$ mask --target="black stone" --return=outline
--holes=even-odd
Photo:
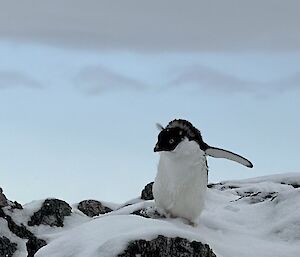
[[[207,244],[202,244],[201,242],[193,241],[191,242],[186,239],[178,237],[174,238],[164,237],[166,236],[159,235],[158,237],[150,241],[144,240],[137,240],[129,242],[127,247],[124,252],[119,254],[118,257],[134,257],[138,256],[145,257],[198,257],[216,257],[216,256]]]
[[[3,236],[0,236],[0,257],[12,257],[14,253],[17,249],[17,245],[16,243],[12,243],[9,239]]]
[[[42,224],[52,226],[62,227],[64,226],[63,222],[65,216],[69,216],[71,215],[71,211],[72,209],[70,205],[64,201],[57,199],[46,199],[43,204],[40,210],[34,213],[30,220],[28,223],[29,226],[33,226]]]
[[[33,237],[29,239],[26,244],[28,254],[27,257],[34,257],[34,255],[39,249],[47,244],[45,240],[36,238],[37,237]]]
[[[82,212],[88,216],[91,217],[98,216],[98,215],[107,213],[112,211],[113,210],[108,207],[104,206],[100,201],[94,200],[84,200],[79,203],[77,208]]]
[[[154,182],[151,182],[147,184],[142,191],[141,195],[141,199],[146,200],[152,200],[154,199],[152,190],[153,188],[153,186]]]

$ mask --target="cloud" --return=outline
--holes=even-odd
[[[208,67],[206,66],[198,65],[196,66],[188,67],[180,74],[174,79],[170,81],[168,87],[173,87],[192,86],[203,89],[207,91],[228,92],[228,93],[235,92],[248,92],[252,90],[250,85],[253,85],[253,82],[241,79],[231,75],[222,72]]]
[[[263,0],[239,1],[235,0],[221,1],[201,1],[197,0],[187,1],[176,0],[156,1],[146,1],[134,0],[111,2],[113,1],[95,0],[82,1],[78,0],[67,0],[63,2],[56,0],[37,1],[33,0],[26,1],[2,1],[0,11],[0,38],[4,39],[46,43],[60,46],[105,49],[123,49],[147,51],[243,51],[253,50],[300,51],[300,35],[299,31],[300,17],[299,13],[300,7],[300,0]]]
[[[211,68],[206,66],[196,65],[198,66],[192,66],[185,69],[175,78],[170,81],[167,88],[185,88],[190,87],[200,89],[204,92],[231,93],[237,93],[241,92],[262,95],[285,92],[293,90],[300,89],[300,72],[293,73],[287,76],[281,78],[274,81],[273,80],[264,82],[253,80],[242,79],[236,76],[225,73]]]
[[[16,71],[0,71],[0,89],[7,89],[5,88],[21,87],[38,88],[42,88],[42,86],[39,82],[27,75]]]
[[[293,73],[278,80],[273,82],[269,82],[269,84],[274,86],[277,91],[282,92],[298,89],[300,89],[300,71]]]
[[[75,87],[86,93],[90,95],[97,95],[102,93],[106,91],[125,90],[132,90],[139,91],[147,89],[147,85],[135,79],[121,74],[108,69],[102,66],[98,65],[99,66],[91,66],[83,68],[75,77],[73,81],[74,81]]]

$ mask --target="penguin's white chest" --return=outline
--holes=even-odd
[[[206,158],[204,153],[196,142],[185,140],[178,145],[174,151],[170,152],[162,152],[160,157],[157,174],[153,188],[153,194],[157,208],[164,214],[176,217],[181,217],[195,223],[204,207],[205,198],[205,194],[207,187],[207,169]]]

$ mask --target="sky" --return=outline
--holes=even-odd
[[[244,156],[253,162],[254,168],[250,169],[227,160],[209,158],[209,181],[214,182],[231,179],[239,179],[277,173],[300,171],[300,38],[298,26],[300,22],[300,1],[193,1],[124,1],[120,2],[104,1],[65,1],[63,6],[60,1],[32,1],[1,1],[0,24],[0,184],[8,198],[23,203],[48,197],[56,197],[73,203],[90,198],[120,203],[138,196],[145,185],[154,180],[159,156],[153,150],[158,134],[155,123],[166,125],[175,118],[187,119],[202,132],[203,140],[213,146],[224,148]]]

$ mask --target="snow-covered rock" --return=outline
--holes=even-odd
[[[216,257],[216,256],[207,244],[203,244],[200,242],[193,241],[191,242],[184,238],[177,237],[173,238],[167,237],[160,235],[158,237],[152,240],[135,240],[129,243],[126,249],[123,253],[119,254],[118,257],[146,256],[149,257],[153,256],[154,257],[184,257],[188,256],[199,257]]]
[[[50,226],[42,224],[28,227],[28,221],[43,208],[45,200],[34,201],[23,206],[23,209],[14,209],[9,206],[0,208],[0,238],[5,238],[2,245],[17,245],[13,257],[25,257],[29,256],[42,257],[73,257],[156,256],[167,256],[167,252],[175,256],[211,256],[215,255],[219,257],[250,257],[254,256],[263,257],[291,257],[300,256],[300,173],[290,173],[242,180],[228,181],[209,185],[205,209],[199,219],[199,224],[196,228],[189,225],[183,220],[167,218],[156,214],[154,200],[144,200],[139,197],[120,205],[100,202],[105,206],[109,207],[112,211],[92,218],[82,213],[78,208],[78,204],[73,205],[69,216],[63,216],[63,227]],[[200,255],[195,255],[205,249],[208,250]],[[158,248],[161,255],[157,255]]]
[[[108,207],[103,205],[100,201],[94,200],[84,200],[79,203],[77,207],[79,210],[85,214],[90,217],[99,216],[100,214],[104,214],[112,211],[112,209]]]
[[[33,226],[42,224],[52,226],[62,227],[64,226],[63,222],[65,217],[71,215],[71,209],[72,209],[70,205],[64,201],[57,199],[46,199],[43,204],[41,208],[36,212],[33,214],[30,220],[28,223],[29,226]]]
[[[153,194],[153,190],[152,192],[154,182],[151,182],[147,184],[144,188],[141,193],[141,199],[146,200],[152,200],[154,199]]]

